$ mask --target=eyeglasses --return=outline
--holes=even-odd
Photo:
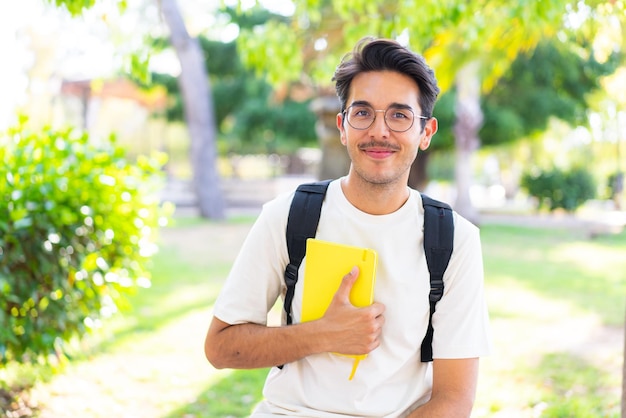
[[[413,125],[415,118],[424,119],[430,119],[422,115],[415,116],[413,112],[410,108],[393,105],[384,110],[376,110],[368,105],[352,105],[343,112],[348,123],[352,128],[359,130],[364,130],[369,128],[375,121],[377,112],[383,112],[385,123],[390,130],[396,132],[404,132],[410,129]]]

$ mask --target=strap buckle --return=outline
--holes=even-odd
[[[438,302],[442,297],[443,293],[444,283],[442,278],[433,278],[431,281],[431,287],[429,297],[429,301],[432,302]]]
[[[290,263],[286,266],[284,280],[285,278],[285,284],[286,284],[288,288],[295,286],[298,276],[298,268],[294,265]]]

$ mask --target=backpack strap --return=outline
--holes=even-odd
[[[429,322],[427,332],[422,342],[421,353],[421,362],[427,362],[432,361],[432,342],[433,334],[432,317],[435,311],[435,305],[442,297],[444,288],[443,275],[448,265],[453,249],[454,226],[452,210],[450,206],[422,194],[422,199],[424,210],[424,247],[427,264],[430,274],[430,284],[431,288],[429,296],[430,310]],[[287,325],[292,324],[293,320],[291,310],[295,288],[298,278],[298,271],[306,251],[306,239],[315,237],[320,216],[322,204],[329,184],[332,180],[325,180],[317,182],[302,184],[296,190],[290,208],[286,231],[286,239],[289,258],[289,263],[285,269],[284,280],[287,288],[284,301],[284,307]]]
[[[454,229],[453,214],[450,206],[422,194],[422,199],[424,210],[424,247],[427,264],[430,274],[430,291],[429,295],[430,311],[428,327],[421,348],[421,362],[429,362],[433,360],[432,340],[434,330],[432,324],[432,318],[435,311],[435,305],[442,298],[444,287],[443,276],[449,262],[453,248]]]
[[[284,275],[285,284],[287,288],[284,301],[284,307],[287,325],[291,325],[293,320],[291,310],[295,288],[298,278],[298,271],[306,251],[306,239],[315,237],[319,221],[322,204],[331,179],[317,182],[302,184],[296,190],[290,208],[286,231],[286,240],[289,257],[289,263],[286,267]]]

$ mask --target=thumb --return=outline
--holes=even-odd
[[[358,266],[354,266],[349,273],[344,276],[336,293],[335,296],[337,298],[342,302],[349,303],[351,290],[359,275],[359,270]]]

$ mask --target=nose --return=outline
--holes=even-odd
[[[373,122],[369,129],[371,136],[375,136],[380,137],[380,136],[385,137],[389,135],[389,129],[386,122],[385,117],[385,110],[373,110],[376,114]]]

